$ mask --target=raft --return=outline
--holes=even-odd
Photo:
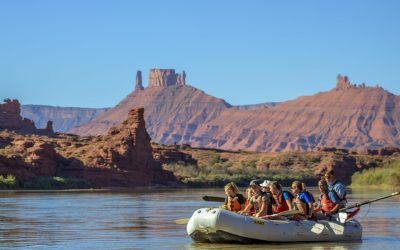
[[[362,226],[357,220],[353,219],[347,221],[340,216],[332,217],[331,221],[323,220],[316,221],[310,220],[295,221],[293,220],[277,220],[261,219],[249,216],[240,215],[221,208],[202,208],[194,212],[187,225],[187,232],[194,242],[227,243],[233,242],[240,243],[275,242],[312,242],[345,241],[360,241],[362,236]]]

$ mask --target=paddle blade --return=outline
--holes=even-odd
[[[207,196],[203,196],[203,198],[202,196],[203,200],[211,202],[225,202],[225,198],[223,197]]]
[[[175,220],[175,223],[179,225],[183,225],[187,224],[190,219],[191,218],[183,218]]]
[[[294,215],[300,213],[299,210],[289,210],[275,214],[271,215],[274,216],[287,216]]]

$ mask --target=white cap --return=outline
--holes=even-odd
[[[268,180],[263,180],[265,181],[259,185],[262,187],[267,187],[273,182]]]

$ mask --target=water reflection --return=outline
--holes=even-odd
[[[192,244],[187,246],[186,249],[195,250],[205,249],[220,250],[241,250],[245,248],[248,249],[292,249],[301,250],[305,249],[310,250],[327,250],[325,249],[336,250],[359,249],[363,243],[301,243],[279,244],[275,243],[273,244],[259,244],[245,245],[236,244],[238,245],[232,244]]]
[[[397,208],[400,203],[399,199],[388,199],[373,204],[370,208],[362,209],[359,217],[364,229],[363,242],[343,243],[270,244],[255,245],[196,244],[187,236],[185,226],[173,223],[176,219],[190,217],[193,211],[200,207],[214,206],[216,204],[200,200],[203,195],[223,196],[223,191],[219,189],[150,190],[83,192],[0,192],[0,249],[9,248],[66,249],[151,249],[155,248],[166,249],[241,249],[245,248],[260,249],[376,249],[396,249],[400,243],[400,213]],[[361,191],[353,190],[350,202],[358,202],[387,194],[380,191],[366,193]]]

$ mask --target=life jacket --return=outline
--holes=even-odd
[[[228,204],[228,199],[226,199],[226,205],[228,210],[236,212],[240,211],[242,209],[242,205],[245,204],[245,198],[240,194],[238,194],[236,195],[237,199],[233,200],[231,198],[230,204]]]
[[[286,191],[284,191],[279,194],[280,195],[274,195],[273,193],[273,198],[275,202],[276,203],[272,205],[272,209],[273,213],[278,213],[283,212],[289,210],[289,206],[288,206],[286,201],[284,198],[283,193],[287,193],[291,200],[293,199],[293,195],[290,193]]]
[[[346,199],[347,193],[346,191],[343,196],[344,197],[340,197],[340,196],[335,190],[335,186],[340,183],[338,180],[335,180],[330,186],[329,184],[329,189],[328,187],[329,192],[333,192],[339,200],[340,201],[346,201],[347,203],[347,197]]]
[[[254,205],[251,205],[250,212],[249,210],[249,215],[254,215],[255,214],[255,210]],[[245,206],[246,207],[247,207],[249,203],[250,203],[248,199],[246,199]]]
[[[309,196],[311,199],[312,203],[315,203],[316,201],[312,193],[308,191],[305,191]]]
[[[273,213],[272,207],[275,203],[275,200],[274,200],[272,192],[262,192],[262,195],[266,197],[266,201],[267,205],[266,212],[267,215],[272,215]]]
[[[315,200],[312,194],[308,191],[303,191],[299,193],[296,198],[299,200],[303,207],[303,205],[304,205],[306,212],[305,210],[305,215],[309,215],[310,213],[310,211],[309,204],[304,203],[304,202],[299,199],[299,195],[302,193],[304,193],[308,196],[309,196],[310,199],[313,204],[315,201]]]
[[[272,204],[274,201],[270,192],[261,192],[260,194],[253,197],[250,201],[251,204],[253,204],[255,212],[255,213],[259,213],[261,208],[257,200],[260,197],[266,197],[261,199],[265,199],[266,203],[267,206],[265,211],[267,215],[271,215],[272,213]]]
[[[320,199],[321,208],[323,212],[328,212],[332,210],[334,208],[335,204],[329,198],[329,197],[328,193],[322,193]]]

